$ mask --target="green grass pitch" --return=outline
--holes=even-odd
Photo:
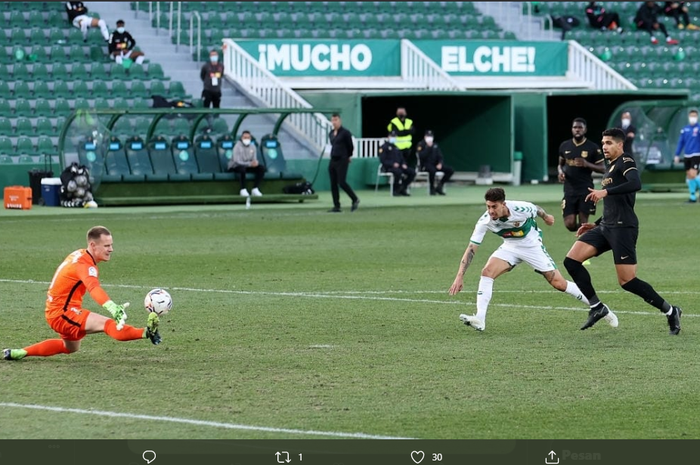
[[[56,267],[68,253],[84,246],[84,231],[99,223],[112,229],[115,251],[110,262],[100,264],[100,279],[115,302],[131,302],[128,323],[143,327],[147,316],[141,302],[149,288],[164,287],[172,293],[175,308],[161,322],[163,344],[154,347],[147,341],[117,342],[102,334],[87,336],[79,353],[0,363],[0,420],[4,438],[309,438],[315,432],[418,438],[698,438],[700,359],[696,238],[700,224],[698,206],[682,204],[683,196],[639,195],[636,208],[640,218],[639,277],[650,282],[662,296],[684,309],[682,333],[670,338],[665,317],[637,297],[618,288],[610,253],[593,260],[589,269],[600,295],[618,314],[621,326],[614,330],[602,321],[589,331],[579,331],[588,310],[565,294],[557,292],[527,266],[520,266],[496,281],[485,333],[478,333],[460,323],[459,313],[473,313],[480,268],[502,240],[489,233],[466,276],[464,292],[452,298],[447,293],[474,225],[483,210],[483,187],[456,187],[449,190],[446,202],[417,191],[411,199],[389,199],[387,193],[362,193],[363,205],[356,213],[326,214],[327,202],[287,206],[225,206],[79,210],[36,208],[29,212],[0,212],[0,346],[17,348],[55,336],[42,317],[46,288]],[[575,237],[563,227],[559,208],[561,186],[505,188],[512,199],[538,201],[558,220],[551,228],[540,222],[548,251],[560,267]],[[138,418],[137,414],[201,423]],[[86,295],[86,308],[97,311],[97,305]],[[86,412],[112,412],[116,417]],[[241,430],[220,425],[244,425]]]

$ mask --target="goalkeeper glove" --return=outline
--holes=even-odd
[[[110,300],[102,306],[109,312],[117,323],[117,330],[121,330],[123,327],[127,318],[127,315],[124,309],[128,308],[129,304],[128,302],[121,305],[116,304]]]

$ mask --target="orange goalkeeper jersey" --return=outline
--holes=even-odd
[[[46,315],[47,319],[59,317],[70,308],[82,309],[82,301],[86,291],[90,293],[91,297],[101,306],[110,299],[99,283],[97,265],[91,254],[85,249],[79,249],[70,254],[58,267],[48,289],[46,305]]]

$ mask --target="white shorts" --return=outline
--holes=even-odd
[[[556,264],[549,255],[540,238],[539,245],[529,246],[524,247],[518,244],[502,244],[497,250],[493,252],[491,256],[501,259],[507,262],[512,266],[516,266],[522,262],[529,264],[535,271],[542,272],[552,271],[557,269]]]
[[[80,15],[76,17],[75,17],[72,23],[74,27],[80,29],[81,27],[80,23],[84,20],[88,20],[88,25],[90,25],[92,21],[91,17],[87,15]]]

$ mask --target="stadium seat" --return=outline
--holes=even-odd
[[[0,154],[0,165],[14,164],[14,161],[12,157],[11,157],[7,154]]]
[[[231,159],[232,159],[233,151],[236,141],[234,137],[230,134],[225,134],[217,139],[216,144],[217,151],[220,168],[222,173],[226,173],[228,169],[228,165]]]
[[[13,133],[12,123],[11,120],[6,117],[2,116],[0,116],[0,134],[7,135],[9,135]]]
[[[153,175],[153,169],[146,145],[143,140],[138,136],[132,136],[125,141],[125,147],[127,160],[129,164],[131,174],[136,175]]]
[[[7,154],[14,154],[15,150],[12,141],[9,137],[0,135],[0,153]]]
[[[30,138],[25,136],[18,137],[16,148],[16,153],[23,155],[36,155],[34,146]]]
[[[190,174],[178,174],[173,158],[173,156],[169,142],[162,136],[157,136],[148,143],[148,150],[155,174],[146,176],[147,180],[161,181],[170,179],[181,181],[190,180]]]
[[[57,153],[57,149],[53,143],[50,137],[46,136],[41,136],[38,138],[36,151],[38,155],[47,155],[52,156]]]
[[[4,98],[0,97],[0,117],[7,117],[12,115],[13,111],[9,102],[9,101],[5,100]]]
[[[173,99],[174,98],[183,98],[183,99],[187,97],[184,87],[182,83],[178,81],[170,81],[168,90],[169,98]]]
[[[130,95],[129,91],[126,86],[125,82],[120,80],[113,80],[112,83],[111,93],[112,97],[128,98]]]
[[[95,80],[92,84],[92,88],[91,95],[95,97],[100,97],[105,98],[109,96],[110,92],[105,82],[101,80]]]
[[[38,98],[50,98],[53,94],[52,90],[49,87],[47,83],[39,78],[34,81],[33,97]]]
[[[115,136],[111,136],[108,142],[107,149],[105,156],[105,174],[102,179],[104,181],[120,181],[125,177],[130,177],[131,175],[123,144],[119,138]],[[133,180],[141,180],[145,179],[145,176],[136,176]]]
[[[46,65],[42,63],[34,63],[32,70],[32,78],[36,81],[44,82],[49,80],[50,73]]]
[[[151,81],[150,88],[150,96],[155,95],[159,95],[165,97],[167,96],[167,92],[164,83],[160,81]]]
[[[29,102],[29,101],[24,98],[17,98],[15,101],[15,106],[14,115],[18,117],[29,117],[33,115],[33,111]]]
[[[65,81],[54,81],[53,88],[53,96],[57,98],[72,98],[71,92],[68,85]]]
[[[25,117],[18,117],[15,122],[15,134],[22,136],[30,136],[34,134],[34,128],[32,124],[31,120]]]
[[[132,98],[139,99],[148,97],[150,94],[146,88],[144,82],[140,81],[136,81],[131,83],[130,95]]]
[[[52,136],[57,135],[50,120],[46,117],[39,117],[36,122],[36,134],[42,136]]]
[[[71,75],[64,63],[53,63],[51,71],[51,76],[53,80],[63,81],[71,79]]]
[[[13,96],[16,98],[31,98],[31,91],[28,82],[22,81],[17,81],[17,79],[14,83]],[[23,79],[29,79],[28,76]]]
[[[59,115],[67,116],[71,112],[71,108],[68,102],[65,98],[59,96],[59,97],[55,99],[54,104],[54,114],[58,116]]]
[[[221,171],[216,145],[209,135],[203,135],[195,140],[195,155],[200,173],[220,173]]]
[[[96,142],[92,137],[88,137],[79,141],[77,145],[79,163],[86,166],[92,178],[101,179],[105,170],[104,147]]]
[[[173,157],[178,174],[190,175],[193,179],[197,179],[199,175],[199,171],[190,140],[185,136],[178,136],[173,138],[171,144]]]

